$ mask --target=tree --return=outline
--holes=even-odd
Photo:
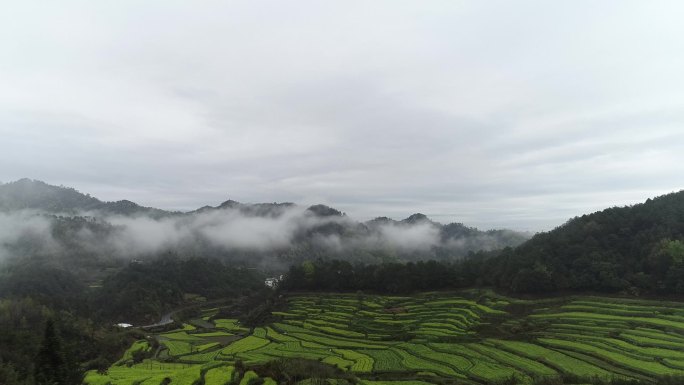
[[[512,284],[512,290],[521,293],[542,293],[552,291],[556,289],[554,282],[551,275],[546,269],[541,268],[529,269],[524,267],[515,277]]]
[[[2,359],[0,359],[0,383],[4,385],[27,385],[32,384],[31,379],[22,378],[22,376],[17,372],[12,364],[6,364],[2,362]]]
[[[35,376],[37,384],[42,385],[68,385],[68,365],[63,352],[62,342],[57,333],[53,319],[49,319],[46,324],[43,340],[41,344],[40,349],[36,357]]]

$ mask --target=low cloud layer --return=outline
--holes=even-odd
[[[209,242],[210,245],[228,250],[244,250],[263,251],[276,250],[290,247],[296,232],[307,229],[324,222],[306,215],[303,210],[288,210],[276,217],[263,217],[247,216],[236,210],[227,209],[182,216],[154,219],[142,216],[134,217],[115,216],[105,219],[117,227],[116,235],[110,239],[122,254],[156,253],[164,249],[177,249],[194,242]]]
[[[60,251],[60,245],[52,238],[52,225],[51,221],[33,211],[18,211],[20,212],[6,213],[0,212],[0,261],[9,256],[24,251],[11,248],[20,244],[28,245],[33,252],[42,253],[51,253]]]
[[[265,217],[246,215],[237,210],[228,209],[216,210],[183,216],[154,219],[142,216],[136,217],[109,216],[106,220],[118,229],[110,239],[122,255],[150,254],[166,250],[183,249],[195,242],[207,242],[211,246],[230,251],[281,252],[304,240],[332,252],[344,252],[353,249],[369,249],[386,248],[402,252],[427,251],[434,247],[443,246],[440,237],[439,227],[428,222],[413,225],[392,223],[379,225],[371,230],[345,216],[335,216],[319,217],[300,207],[292,207],[273,217]]]
[[[482,232],[445,237],[441,225],[425,220],[414,223],[384,221],[365,225],[340,215],[322,216],[302,207],[290,206],[266,215],[257,215],[235,208],[203,210],[195,213],[170,215],[155,219],[144,215],[129,216],[106,215],[96,212],[88,212],[77,215],[49,215],[31,211],[0,213],[0,258],[33,256],[77,258],[111,258],[124,259],[154,257],[170,252],[182,256],[202,255],[223,258],[238,258],[247,262],[271,265],[321,257],[337,257],[369,260],[371,254],[379,258],[419,259],[436,258],[435,249],[446,251],[440,258],[458,259],[471,250],[489,250],[511,245],[508,232]],[[525,236],[517,234],[517,243]],[[284,257],[289,261],[278,261]]]

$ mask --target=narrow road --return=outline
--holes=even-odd
[[[160,321],[156,323],[148,325],[142,326],[139,328],[145,329],[163,326],[170,324],[174,322],[172,318],[173,315],[179,311],[184,309],[177,309],[175,310],[167,313],[162,316]]]
[[[192,308],[199,307],[203,307],[223,303],[230,300],[225,299],[221,299],[194,304],[187,306],[181,307],[164,314],[159,322],[150,325],[140,326],[141,329],[146,329],[164,326],[168,325],[174,322],[172,318],[175,314],[181,311]]]

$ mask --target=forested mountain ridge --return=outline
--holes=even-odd
[[[206,256],[284,271],[290,265],[317,259],[340,260],[356,264],[398,263],[425,260],[457,261],[472,252],[502,250],[488,254],[475,254],[458,273],[460,283],[490,285],[514,292],[587,291],[669,294],[684,294],[684,191],[663,195],[632,206],[614,207],[572,219],[551,231],[538,234],[525,243],[527,235],[507,230],[483,231],[457,223],[442,225],[421,214],[414,214],[402,220],[381,217],[365,222],[354,221],[338,210],[324,205],[315,205],[305,208],[292,203],[271,203],[249,204],[228,200],[215,207],[207,206],[191,212],[177,213],[139,206],[127,201],[108,203],[70,189],[25,179],[0,186],[0,210],[9,213],[27,209],[47,213],[72,212],[71,216],[41,215],[48,220],[49,239],[43,239],[33,224],[26,233],[0,243],[3,254],[39,257],[54,262],[53,255],[64,255],[71,269],[97,269],[99,257],[116,258],[156,257],[171,252],[181,256]],[[17,219],[27,224],[36,219],[33,215]],[[100,217],[83,217],[84,213],[105,213]]]
[[[39,181],[23,179],[18,181],[0,185],[0,228],[7,227],[14,230],[0,236],[0,261],[3,255],[40,258],[55,263],[64,260],[62,266],[82,268],[101,258],[151,258],[171,252],[179,255],[217,257],[225,260],[247,262],[256,266],[285,269],[290,263],[317,258],[337,258],[366,263],[435,259],[454,260],[480,250],[491,250],[518,245],[529,238],[529,234],[506,230],[483,231],[457,223],[445,225],[432,221],[422,214],[415,214],[401,221],[386,218],[364,222],[355,221],[337,209],[320,204],[304,207],[291,203],[263,203],[251,204],[228,200],[217,206],[205,206],[196,210],[182,213],[141,206],[129,201],[105,202],[71,188],[54,186]]]
[[[574,218],[551,231],[538,234],[514,250],[509,250],[491,262],[493,283],[497,286],[519,292],[543,292],[551,290],[584,290],[646,292],[669,294],[684,294],[684,190],[647,200],[643,203],[625,207],[615,207]]]

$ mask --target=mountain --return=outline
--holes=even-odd
[[[6,255],[40,259],[44,263],[57,264],[70,268],[79,267],[89,271],[98,266],[100,260],[112,261],[117,259],[148,258],[170,253],[185,256],[198,255],[262,266],[286,268],[289,263],[318,258],[329,259],[337,258],[355,262],[412,261],[431,259],[454,260],[462,258],[472,252],[517,246],[529,238],[528,234],[504,230],[483,231],[460,224],[444,225],[433,221],[423,214],[414,214],[403,220],[381,218],[363,223],[355,221],[337,209],[321,204],[304,207],[289,203],[261,203],[251,204],[228,200],[216,206],[205,206],[193,211],[182,213],[141,206],[128,200],[105,202],[67,187],[50,185],[40,181],[24,179],[0,185],[0,219],[0,227],[9,226],[16,231],[0,233],[0,257]]]
[[[287,210],[297,206],[293,203],[288,202],[280,203],[268,203],[246,204],[232,200],[228,200],[215,207],[211,206],[204,206],[196,210],[187,213],[188,215],[229,210],[234,210],[239,212],[240,214],[252,217],[263,217],[276,218],[282,216]]]
[[[416,213],[411,215],[405,219],[402,220],[401,223],[412,225],[417,224],[436,224],[430,220],[427,216],[421,213]]]
[[[317,216],[322,217],[341,217],[345,215],[342,212],[326,205],[319,204],[311,206],[306,210]]]
[[[615,207],[572,219],[552,231],[538,234],[516,249],[507,252],[491,262],[495,284],[500,287],[519,292],[546,292],[552,290],[596,290],[606,292],[616,292],[623,291],[637,294],[642,292],[666,294],[684,294],[684,247],[684,190],[650,199],[643,203],[625,207]]]
[[[126,200],[114,202],[103,202],[98,199],[68,187],[50,185],[44,182],[25,178],[17,181],[4,184],[0,184],[0,211],[12,211],[28,209],[57,214],[74,214],[91,211],[96,211],[106,214],[130,215],[143,214],[157,218],[173,214],[163,210],[141,206],[133,202]]]
[[[73,212],[77,210],[94,210],[101,206],[103,202],[88,195],[83,194],[72,188],[53,186],[40,181],[28,179],[19,179],[21,180],[0,185],[0,210],[5,211],[28,209],[42,210],[48,212]]]

